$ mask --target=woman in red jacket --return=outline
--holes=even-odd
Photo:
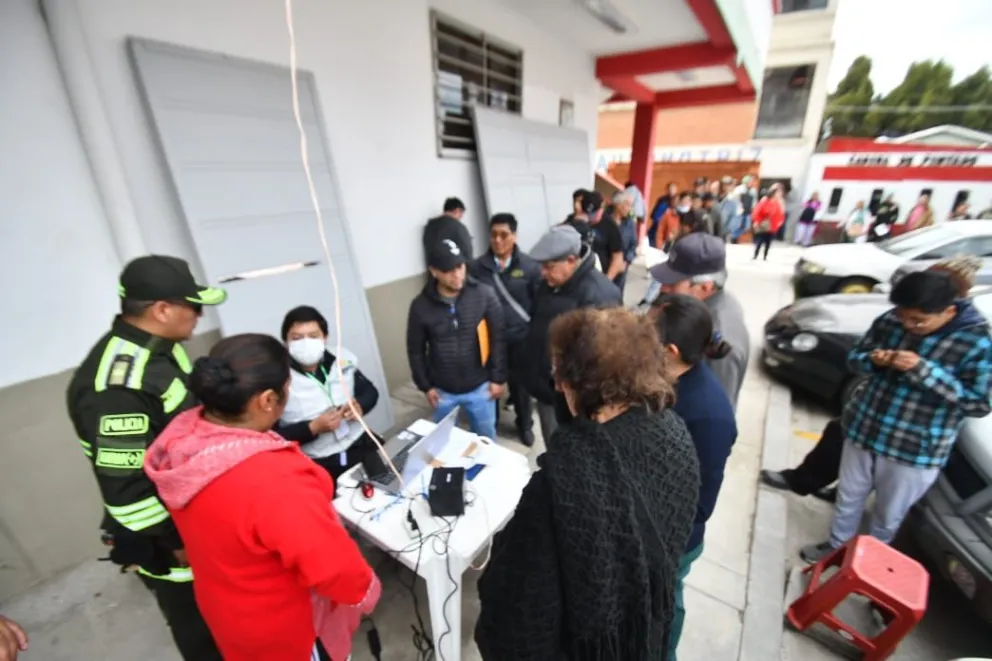
[[[144,466],[179,529],[195,579],[196,601],[226,661],[304,661],[315,658],[343,661],[350,652],[351,638],[362,614],[371,611],[381,591],[377,578],[340,522],[331,503],[335,488],[328,474],[302,454],[298,447],[271,430],[285,407],[289,377],[289,360],[286,348],[273,337],[247,333],[224,339],[204,358],[197,359],[189,385],[203,405],[177,416],[150,447]]]
[[[784,189],[781,184],[774,184],[771,188],[768,195],[761,199],[755,207],[752,213],[754,253],[753,259],[757,259],[760,249],[764,248],[763,260],[767,260],[768,251],[774,237],[785,221]]]

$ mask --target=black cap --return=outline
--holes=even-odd
[[[444,239],[431,249],[428,254],[428,266],[442,272],[449,272],[466,263],[466,259],[459,247],[452,239]]]
[[[669,253],[667,261],[650,268],[650,275],[662,285],[673,285],[697,275],[704,275],[722,272],[726,267],[726,248],[723,240],[710,234],[698,232],[683,237],[676,241]]]
[[[223,289],[197,284],[191,273],[187,262],[176,257],[157,255],[149,255],[134,259],[124,267],[119,279],[118,293],[121,297],[141,301],[184,301],[204,305],[215,305],[225,302],[228,293]]]
[[[704,192],[700,197],[701,201],[705,203],[706,202],[715,200],[715,196],[712,193],[708,192]]]
[[[588,215],[594,214],[603,205],[603,198],[601,194],[595,191],[587,191],[583,193],[581,200],[581,205],[583,212]]]

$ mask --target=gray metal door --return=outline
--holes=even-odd
[[[228,282],[229,300],[217,310],[224,335],[258,331],[278,336],[283,315],[294,306],[307,304],[318,308],[331,322],[331,347],[336,343],[334,324],[334,294],[301,162],[298,132],[292,115],[290,74],[287,68],[133,38],[128,43],[140,88],[207,279],[214,284],[245,273],[255,276]],[[369,418],[370,425],[384,431],[394,422],[371,319],[344,219],[312,75],[299,72],[300,109],[309,143],[309,158],[339,286],[342,315],[342,344],[358,356],[361,370],[376,384],[382,396]]]
[[[524,119],[519,116],[497,110],[478,107],[473,111],[479,163],[487,209],[490,215],[501,212],[512,212],[519,221],[518,242],[524,251],[529,250],[543,233],[571,213],[573,191],[578,187],[592,188],[592,171],[588,138],[584,131]]]

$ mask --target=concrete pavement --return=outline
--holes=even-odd
[[[775,518],[777,494],[765,495],[758,502],[759,535],[754,535],[758,471],[762,463],[766,426],[781,427],[782,390],[770,382],[758,366],[764,320],[789,298],[788,277],[797,252],[776,243],[767,262],[752,262],[748,246],[729,246],[728,257],[730,272],[728,287],[742,301],[751,335],[751,363],[738,405],[739,437],[728,465],[722,491],[708,528],[704,555],[693,565],[686,594],[687,620],[678,656],[683,659],[770,661],[769,645],[777,649],[781,629],[781,601],[784,579],[779,536],[785,535]],[[0,607],[5,614],[23,622],[32,636],[32,650],[22,658],[28,661],[131,661],[179,661],[153,601],[136,579],[118,575],[110,565],[94,562],[83,565]],[[413,659],[411,624],[415,622],[411,581],[426,625],[430,627],[423,581],[414,580],[410,573],[387,562],[381,552],[367,548],[369,560],[379,568],[385,590],[375,616],[384,646],[383,659]],[[474,661],[480,657],[470,637],[479,608],[473,571],[464,580],[463,616],[464,660]],[[391,393],[398,424],[406,424],[429,413],[421,394],[410,386]],[[644,266],[635,266],[627,289],[627,303],[636,303],[648,284]],[[355,661],[371,660],[361,634],[356,638]],[[524,448],[504,437],[502,441],[523,452]],[[777,599],[777,611],[769,606]]]

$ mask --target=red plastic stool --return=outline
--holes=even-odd
[[[811,578],[803,595],[792,603],[787,612],[787,617],[792,626],[801,632],[818,622],[851,641],[864,652],[863,661],[882,661],[890,656],[904,637],[911,631],[922,618],[926,610],[930,575],[920,564],[870,536],[859,536],[804,570]],[[853,594],[862,595],[893,617],[883,631],[874,638],[869,638],[837,619],[832,612],[844,599]],[[822,574],[830,567],[838,567],[839,571],[821,583]]]

